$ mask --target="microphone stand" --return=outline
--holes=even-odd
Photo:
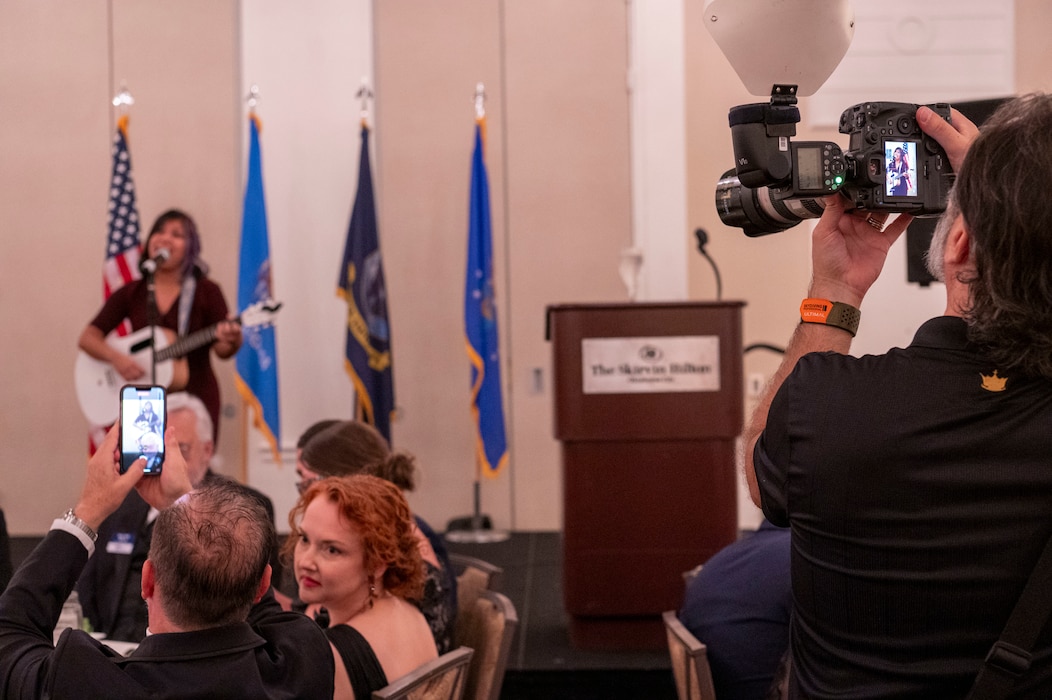
[[[705,258],[712,268],[714,274],[716,285],[716,297],[717,301],[722,300],[722,281],[718,267],[713,259],[705,249],[709,239],[706,231],[702,228],[696,228],[695,233],[699,253]]]
[[[150,266],[146,266],[143,272],[145,277],[147,289],[147,324],[150,330],[149,336],[150,358],[150,385],[156,384],[156,331],[159,312],[156,304],[155,285],[155,275],[154,271]]]

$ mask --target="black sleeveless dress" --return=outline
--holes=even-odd
[[[325,630],[325,634],[339,653],[348,674],[355,696],[355,700],[370,700],[373,692],[388,685],[388,680],[376,656],[368,642],[356,629],[347,625],[336,625]]]

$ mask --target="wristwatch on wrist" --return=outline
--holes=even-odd
[[[64,521],[76,527],[85,533],[93,543],[97,541],[98,535],[87,523],[75,515],[73,508],[71,508],[66,511],[62,517]]]

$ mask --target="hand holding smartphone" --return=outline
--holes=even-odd
[[[126,385],[120,391],[120,473],[125,473],[137,459],[142,458],[146,460],[144,476],[160,475],[165,457],[164,435],[167,421],[166,398],[166,389],[161,386],[144,386]]]

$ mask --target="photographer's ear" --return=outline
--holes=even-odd
[[[944,253],[947,264],[959,267],[963,267],[971,263],[971,243],[970,236],[964,224],[963,215],[958,215],[950,228]]]

